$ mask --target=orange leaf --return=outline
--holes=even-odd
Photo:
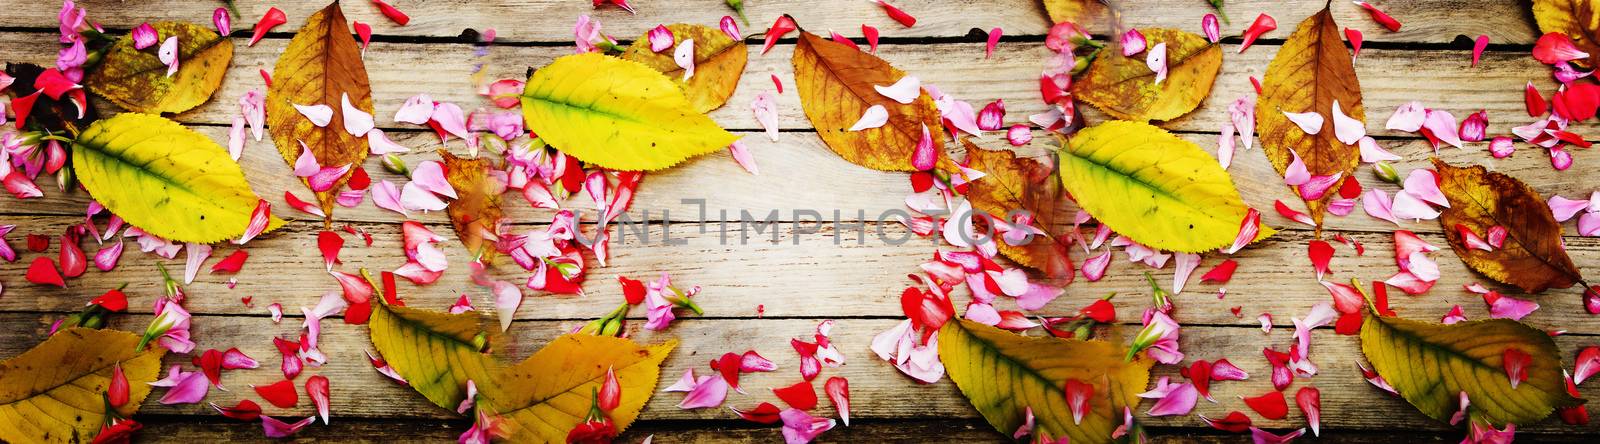
[[[743,73],[748,57],[746,46],[740,41],[736,41],[717,29],[700,25],[684,24],[665,25],[673,33],[674,47],[687,39],[693,40],[695,74],[688,80],[682,80],[684,70],[674,60],[672,49],[658,53],[652,51],[647,32],[626,49],[621,58],[638,62],[663,73],[681,87],[695,110],[704,113],[720,108],[733,94]]]
[[[465,159],[457,157],[446,150],[438,150],[446,170],[446,179],[458,194],[458,198],[449,203],[446,210],[455,231],[469,253],[480,256],[485,263],[491,263],[496,251],[492,244],[497,238],[496,227],[503,215],[501,205],[501,195],[505,190],[503,185],[488,177],[489,160],[481,158]]]
[[[1072,278],[1074,269],[1065,249],[1071,244],[1066,236],[1071,228],[1069,224],[1057,225],[1063,199],[1060,181],[1056,179],[1050,165],[1032,158],[1019,157],[1010,150],[986,150],[966,139],[960,139],[968,154],[969,167],[983,172],[987,175],[970,183],[967,196],[975,208],[998,218],[1012,221],[1008,216],[1015,210],[1026,210],[1034,219],[1034,225],[1045,230],[1046,236],[1033,238],[1025,244],[1014,246],[1002,240],[996,240],[999,252],[1021,265],[1041,271],[1052,277]]]
[[[355,107],[370,114],[373,109],[370,87],[360,48],[352,36],[349,25],[337,1],[310,16],[279,58],[274,70],[266,102],[269,130],[280,153],[292,167],[301,153],[302,141],[323,167],[353,166],[352,171],[367,157],[369,147],[366,138],[351,135],[344,128],[344,117],[341,111],[341,96],[346,93]],[[326,105],[334,110],[332,120],[323,127],[316,126],[292,105]],[[337,195],[350,177],[348,173],[325,192],[316,193],[327,220],[331,221]]]
[[[1102,0],[1043,0],[1043,5],[1052,23],[1071,22],[1086,26],[1100,19],[1109,18],[1109,9]]]
[[[1340,30],[1329,10],[1325,9],[1302,22],[1281,48],[1267,69],[1262,94],[1256,106],[1256,117],[1261,143],[1270,160],[1281,176],[1291,163],[1291,151],[1299,154],[1313,176],[1330,176],[1342,173],[1345,181],[1350,179],[1359,163],[1359,151],[1356,146],[1345,145],[1336,138],[1333,126],[1332,109],[1335,100],[1352,119],[1365,123],[1359,82],[1353,68],[1352,58],[1340,36]],[[1308,135],[1283,113],[1316,112],[1324,117],[1322,128],[1316,135]],[[1319,232],[1328,201],[1338,194],[1330,192],[1306,203]]]
[[[1146,63],[1145,52],[1131,57],[1122,56],[1119,48],[1114,47],[1102,52],[1084,75],[1073,84],[1072,91],[1074,95],[1119,119],[1137,121],[1170,120],[1191,112],[1209,95],[1223,62],[1221,46],[1209,42],[1200,35],[1169,28],[1147,28],[1141,30],[1148,40],[1150,46],[1166,42],[1170,75],[1160,83],[1155,83],[1155,74]]]
[[[1440,188],[1450,203],[1450,208],[1444,209],[1439,219],[1450,245],[1469,267],[1496,281],[1515,286],[1529,293],[1537,293],[1549,288],[1566,288],[1584,280],[1562,245],[1562,229],[1542,197],[1529,186],[1517,179],[1501,173],[1487,171],[1483,166],[1456,167],[1433,157],[1433,162],[1441,179]],[[1459,231],[1455,227],[1459,224],[1481,235],[1494,226],[1504,227],[1509,232],[1502,246],[1489,251],[1469,247]]]
[[[875,56],[850,46],[830,41],[810,33],[802,33],[792,59],[795,71],[795,79],[803,110],[821,138],[831,149],[850,162],[873,169],[889,171],[915,171],[911,161],[924,124],[929,129],[935,147],[943,147],[945,140],[940,114],[931,98],[924,91],[909,104],[902,104],[880,94],[873,86],[891,86],[907,75]],[[872,105],[882,105],[889,114],[887,123],[881,127],[854,131],[848,131]],[[941,154],[940,167],[954,172],[953,164]]]

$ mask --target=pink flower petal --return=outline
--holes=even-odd
[[[1343,177],[1343,171],[1330,176],[1323,176],[1319,175],[1313,176],[1306,182],[1298,186],[1298,191],[1302,199],[1309,201],[1319,200],[1336,184],[1338,184]]]
[[[357,108],[351,103],[347,93],[341,93],[341,101],[344,129],[350,134],[357,137],[363,137],[375,127],[373,115]]]
[[[1595,375],[1600,373],[1600,347],[1593,346],[1589,346],[1582,349],[1578,354],[1575,361],[1575,368],[1573,374],[1574,384],[1581,384],[1586,380]]]
[[[659,25],[646,33],[652,52],[659,53],[672,47],[675,41],[673,32],[663,25]],[[738,37],[732,37],[738,39]]]
[[[1226,121],[1222,123],[1218,138],[1218,146],[1217,155],[1220,166],[1225,170],[1230,167],[1235,150],[1235,144],[1234,140],[1235,132],[1235,126],[1230,122]]]
[[[719,22],[720,30],[731,39],[738,41],[742,41],[743,37],[739,27],[734,18],[730,16],[724,16]],[[659,53],[659,50],[654,51]]]
[[[1282,111],[1285,116],[1299,127],[1304,132],[1309,135],[1313,135],[1318,134],[1321,130],[1325,121],[1324,117],[1320,114],[1314,111],[1309,112],[1293,113]]]
[[[1588,209],[1590,205],[1590,200],[1576,200],[1570,199],[1557,195],[1553,195],[1548,199],[1547,204],[1551,210],[1553,215],[1558,222],[1564,222],[1570,219],[1580,211]]]
[[[694,388],[688,392],[678,406],[681,409],[712,408],[721,406],[727,394],[729,383],[719,375],[711,375],[708,380],[696,384]]]
[[[428,121],[435,123],[446,133],[467,140],[473,139],[465,123],[465,116],[460,107],[452,103],[444,102],[436,105]],[[441,134],[441,140],[445,139]]]
[[[347,164],[339,167],[327,167],[319,169],[316,173],[305,179],[312,190],[316,192],[326,192],[331,190],[337,183],[337,181],[343,178],[349,173],[351,166]]]
[[[1147,44],[1145,36],[1138,29],[1130,29],[1122,35],[1120,40],[1121,52],[1124,57],[1131,57],[1146,50]]]
[[[185,373],[179,372],[180,376],[159,401],[162,405],[185,404],[199,403],[207,395],[211,384],[203,372],[191,372]]]
[[[1493,157],[1497,159],[1503,159],[1509,157],[1515,152],[1515,148],[1513,139],[1505,136],[1497,136],[1492,139],[1488,147],[1488,149]]]
[[[373,189],[373,201],[375,205],[381,208],[393,211],[404,216],[409,216],[405,206],[401,201],[401,191],[391,182],[387,180],[383,180],[376,185]]]
[[[1358,141],[1361,157],[1361,162],[1366,163],[1374,163],[1384,161],[1390,161],[1401,160],[1402,158],[1383,148],[1372,137],[1363,137]]]
[[[1497,292],[1489,292],[1482,296],[1489,309],[1491,318],[1498,319],[1506,319],[1519,320],[1541,307],[1536,302],[1504,296]]]
[[[1198,254],[1177,252],[1173,254],[1176,259],[1173,280],[1172,294],[1180,294],[1190,276],[1199,265],[1202,257]]]
[[[1211,378],[1214,381],[1242,381],[1249,378],[1249,374],[1224,358],[1213,363]],[[1269,321],[1266,325],[1270,325]]]
[[[1475,142],[1482,141],[1486,136],[1486,131],[1488,123],[1486,110],[1480,110],[1480,111],[1469,115],[1466,119],[1462,121],[1459,130],[1459,138],[1464,141],[1469,142]]]
[[[1416,295],[1425,293],[1434,286],[1434,282],[1421,280],[1416,276],[1409,272],[1402,271],[1384,281],[1387,284],[1400,289],[1409,295]]]
[[[1423,123],[1422,129],[1425,135],[1429,134],[1441,141],[1457,148],[1462,148],[1462,141],[1459,136],[1457,122],[1453,115],[1446,111],[1430,109],[1426,113],[1426,117]]]
[[[1229,117],[1238,133],[1243,147],[1247,151],[1253,146],[1255,121],[1255,96],[1245,96],[1231,103],[1229,107]]]
[[[1279,435],[1254,427],[1250,427],[1251,434],[1251,438],[1254,444],[1282,444],[1290,442],[1301,436],[1305,433],[1305,429],[1303,428],[1292,431],[1283,435]]]
[[[684,75],[682,79],[686,81],[693,77],[695,71],[694,48],[694,39],[685,39],[678,43],[674,55],[674,60],[677,65],[684,70]]]
[[[1218,20],[1215,14],[1207,13],[1202,19],[1202,28],[1203,32],[1206,37],[1208,42],[1213,43],[1217,43],[1220,39],[1220,32]]]
[[[1332,107],[1332,117],[1336,138],[1341,142],[1347,145],[1355,144],[1360,140],[1366,136],[1365,127],[1364,123],[1349,116],[1341,109],[1339,101],[1335,100]]]
[[[432,98],[426,94],[420,94],[409,99],[395,112],[394,121],[422,125],[426,125],[434,113],[436,105]]]
[[[1001,130],[1004,126],[1003,122],[1005,115],[1005,105],[1003,100],[997,100],[986,105],[978,114],[976,120],[976,125],[980,130],[989,131]]]
[[[293,104],[294,107],[317,127],[324,127],[330,123],[333,113],[332,108],[327,105],[318,104],[316,105],[305,105]]]
[[[158,51],[158,60],[168,67],[166,77],[170,77],[177,72],[180,63],[178,51],[178,40],[176,36],[171,36],[164,40]]]
[[[782,428],[785,444],[804,444],[808,443],[824,432],[832,429],[835,425],[835,420],[828,418],[816,418],[799,409],[789,408],[780,412],[779,415],[784,424]]]
[[[305,427],[311,424],[316,418],[315,416],[309,417],[292,424],[287,423],[265,415],[260,416],[262,423],[265,438],[286,438],[292,436]]]
[[[1403,190],[1395,194],[1391,207],[1393,216],[1399,219],[1418,221],[1416,220],[1431,220],[1436,218],[1441,214],[1427,203],[1408,192]]]
[[[1158,85],[1168,76],[1167,51],[1167,47],[1165,42],[1161,42],[1151,47],[1148,52],[1146,60],[1146,65],[1155,73],[1154,84]]]
[[[1108,249],[1105,253],[1086,259],[1082,267],[1082,272],[1085,278],[1092,283],[1102,279],[1108,267],[1112,257],[1112,252]]]
[[[1446,208],[1450,207],[1448,200],[1439,188],[1439,179],[1435,171],[1424,169],[1413,169],[1403,182],[1405,192],[1426,202]]]
[[[985,60],[991,57],[993,52],[1003,35],[1003,30],[999,27],[995,27],[988,32],[986,45],[985,48]],[[846,420],[844,425],[848,426],[848,420]]]
[[[883,96],[902,104],[909,104],[917,98],[921,93],[921,86],[918,77],[908,75],[903,77],[892,85],[886,87],[884,86],[874,85],[875,90]]]
[[[889,116],[887,110],[881,105],[873,105],[867,109],[861,117],[853,126],[849,128],[849,131],[859,131],[867,129],[872,129],[881,127],[886,124]]]
[[[769,92],[763,91],[756,96],[751,105],[752,111],[757,120],[765,130],[769,138],[773,141],[777,141],[779,132],[778,117],[776,106],[776,98]]]
[[[1394,112],[1385,124],[1386,129],[1408,132],[1415,132],[1421,129],[1427,117],[1428,112],[1420,102],[1413,101],[1400,105]]]
[[[1189,382],[1180,383],[1153,405],[1146,415],[1161,416],[1186,415],[1190,413],[1198,400],[1199,396],[1198,390]]]
[[[1245,217],[1241,222],[1240,229],[1235,238],[1231,246],[1224,250],[1225,254],[1234,254],[1245,246],[1254,241],[1258,235],[1260,226],[1260,213],[1253,208],[1249,208]]]
[[[122,254],[124,248],[124,244],[120,238],[117,243],[107,246],[101,247],[95,256],[93,261],[97,269],[104,271],[109,271],[115,268]]]
[[[456,192],[445,177],[443,166],[439,161],[422,161],[412,171],[412,183],[422,189],[438,195],[454,199],[459,198]]]
[[[370,154],[377,156],[393,153],[408,152],[410,151],[409,147],[396,143],[389,139],[381,129],[374,128],[366,133],[369,144]]]
[[[159,38],[158,33],[149,22],[144,22],[130,32],[134,45],[134,49],[139,50],[143,50],[156,44]]]
[[[186,246],[187,257],[184,275],[184,284],[191,284],[205,260],[209,258],[212,252],[212,248],[208,245],[193,243],[188,243]]]

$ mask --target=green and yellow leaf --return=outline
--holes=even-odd
[[[674,46],[660,53],[651,50],[648,34],[642,35],[632,43],[620,57],[624,59],[638,62],[663,73],[682,88],[687,99],[696,111],[706,113],[723,106],[735,91],[747,63],[748,51],[743,42],[734,40],[718,29],[700,25],[684,24],[665,25],[673,34]],[[682,79],[684,71],[675,61],[673,50],[686,39],[693,39],[694,61],[695,74],[687,81]]]
[[[828,147],[848,161],[872,169],[888,171],[916,171],[911,160],[925,126],[929,130],[935,147],[943,147],[946,140],[940,115],[933,100],[925,91],[909,104],[902,104],[878,93],[874,87],[893,85],[907,75],[880,58],[851,46],[831,41],[813,34],[802,32],[792,58],[796,87],[804,113]],[[874,105],[883,106],[889,115],[887,123],[880,127],[855,131],[848,130]],[[946,171],[957,171],[940,149],[940,168]]]
[[[116,410],[120,416],[129,417],[136,413],[151,389],[148,383],[157,379],[165,349],[155,346],[143,352],[135,352],[140,336],[128,332],[82,328],[70,328],[57,333],[21,355],[0,362],[0,442],[89,442],[99,431],[105,419],[105,395],[115,366],[119,364],[129,384],[129,402]]]
[[[231,39],[219,35],[209,27],[186,22],[155,22],[151,24],[162,40],[174,36],[178,38],[179,68],[171,77],[167,75],[168,67],[159,60],[156,47],[139,50],[135,49],[131,34],[122,37],[109,47],[99,67],[89,71],[85,84],[92,91],[130,111],[155,114],[184,112],[202,104],[219,88],[230,63],[234,48]]]
[[[126,113],[95,122],[73,142],[72,166],[78,179],[97,201],[132,225],[152,234],[177,242],[213,243],[243,235],[259,199],[251,189],[239,165],[230,158],[226,150],[207,137],[168,119],[147,114]],[[268,231],[282,226],[283,221],[272,217]]]
[[[594,392],[603,382],[608,369],[614,370],[621,388],[620,405],[608,414],[619,432],[626,429],[636,418],[655,390],[663,361],[676,345],[676,341],[645,347],[627,339],[579,334],[570,334],[559,337],[519,364],[506,369],[491,390],[486,391],[493,408],[504,421],[503,428],[511,441],[563,443],[569,431],[583,420],[589,410]]]
[[[496,238],[496,228],[502,217],[501,196],[505,190],[504,184],[489,179],[488,172],[491,168],[489,160],[481,158],[465,159],[455,156],[446,150],[440,148],[439,153],[446,168],[446,178],[459,197],[449,203],[446,209],[455,232],[469,253],[482,259],[484,263],[491,263],[497,252],[492,240]]]
[[[1333,125],[1332,109],[1334,102],[1338,102],[1342,112],[1359,122],[1365,123],[1360,84],[1353,66],[1353,59],[1346,47],[1338,26],[1327,8],[1303,21],[1289,37],[1267,68],[1255,112],[1261,144],[1269,160],[1281,176],[1292,162],[1293,153],[1297,153],[1311,174],[1317,176],[1342,174],[1343,180],[1352,180],[1360,159],[1358,147],[1338,141]],[[1323,127],[1316,135],[1308,134],[1286,117],[1285,113],[1315,112],[1324,117]],[[1327,205],[1338,193],[1328,192],[1318,199],[1305,201],[1319,233]],[[1338,189],[1341,184],[1334,184],[1332,189]]]
[[[951,379],[979,412],[999,432],[1009,435],[1024,422],[1024,409],[1031,408],[1036,418],[1035,431],[1055,438],[1070,437],[1072,443],[1102,443],[1111,441],[1110,435],[1119,423],[1124,406],[1138,406],[1137,394],[1146,388],[1153,361],[1146,359],[1124,362],[1125,351],[1111,342],[1024,336],[962,319],[945,323],[938,335],[940,357]],[[1065,381],[1075,379],[1091,384],[1094,388],[1087,413],[1080,424],[1075,424],[1064,395]]]
[[[489,341],[487,332],[480,326],[480,318],[476,312],[453,314],[396,306],[374,301],[369,327],[372,343],[381,355],[414,389],[436,405],[453,411],[465,397],[467,381],[471,380],[481,389],[490,384],[498,374],[500,366],[489,354],[484,353]]]
[[[1043,4],[1051,23],[1071,22],[1084,26],[1089,26],[1093,24],[1099,24],[1101,20],[1108,20],[1111,9],[1107,7],[1103,0],[1043,0]]]
[[[584,161],[610,169],[628,171],[665,169],[690,158],[723,149],[736,140],[736,136],[724,130],[689,102],[682,89],[664,74],[640,63],[594,53],[563,56],[531,74],[521,99],[524,117],[528,128],[553,146]]]
[[[1209,95],[1222,63],[1222,48],[1197,34],[1169,28],[1146,28],[1141,30],[1150,46],[1165,42],[1168,59],[1169,75],[1159,84],[1155,83],[1155,74],[1147,65],[1143,53],[1130,57],[1122,57],[1120,48],[1109,48],[1101,53],[1090,67],[1071,87],[1075,96],[1119,119],[1135,121],[1170,120],[1191,112]]]
[[[1115,231],[1139,243],[1162,250],[1197,253],[1227,246],[1232,242],[1249,209],[1243,202],[1230,177],[1215,159],[1194,144],[1147,123],[1110,121],[1080,131],[1064,144],[1059,155],[1061,179],[1066,188],[1082,208]],[[1263,225],[1256,240],[1264,239],[1276,232]]]
[[[1439,219],[1446,237],[1456,254],[1472,269],[1498,282],[1515,286],[1529,293],[1538,293],[1550,288],[1566,288],[1583,281],[1581,274],[1566,251],[1562,239],[1562,228],[1539,193],[1523,182],[1506,174],[1489,171],[1482,166],[1456,167],[1433,157],[1433,162],[1440,178],[1440,188],[1451,205],[1443,210]],[[1504,227],[1508,233],[1501,248],[1486,251],[1469,247],[1456,226],[1464,226],[1480,236],[1486,236],[1492,226]]]
[[[1374,316],[1365,321],[1360,333],[1362,351],[1377,372],[1410,403],[1426,415],[1440,421],[1447,421],[1458,411],[1459,393],[1466,392],[1470,401],[1469,413],[1473,420],[1501,426],[1508,423],[1523,425],[1542,420],[1556,408],[1575,406],[1583,402],[1568,395],[1565,389],[1558,349],[1548,333],[1509,319],[1495,319],[1461,322],[1450,325]],[[1533,358],[1524,370],[1529,378],[1513,390],[1503,365],[1503,356],[1507,349],[1519,349]]]
[[[268,125],[275,145],[288,164],[292,166],[302,153],[302,144],[313,153],[317,161],[324,167],[355,166],[329,190],[315,194],[327,218],[331,222],[337,196],[353,172],[367,156],[369,148],[367,138],[351,135],[344,127],[342,99],[346,93],[354,107],[370,114],[373,110],[369,80],[360,48],[354,39],[338,1],[309,16],[276,63],[266,101]],[[335,111],[330,122],[320,128],[303,116],[293,105],[327,105]]]

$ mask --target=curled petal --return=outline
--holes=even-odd
[[[1555,32],[1544,33],[1537,41],[1532,52],[1533,57],[1543,63],[1550,65],[1560,64],[1568,61],[1590,58],[1589,54],[1578,49],[1570,37],[1563,33]]]
[[[1315,224],[1309,215],[1290,208],[1280,200],[1274,202],[1274,207],[1280,216],[1287,218],[1296,222],[1304,224],[1308,226],[1315,226]],[[1237,245],[1238,239],[1235,240]]]
[[[673,46],[675,40],[672,31],[663,25],[659,25],[646,33],[652,52],[659,53]],[[735,40],[740,39],[737,37],[733,37]]]
[[[1339,101],[1335,100],[1332,107],[1332,119],[1336,138],[1341,142],[1347,145],[1355,144],[1360,140],[1366,136],[1364,123],[1349,116],[1341,109]]]
[[[1233,254],[1255,240],[1259,232],[1260,226],[1260,213],[1253,208],[1250,208],[1241,223],[1239,231],[1230,247],[1224,250],[1224,254]],[[1277,206],[1282,207],[1281,201]]]
[[[1403,159],[1400,156],[1396,155],[1380,146],[1372,137],[1363,137],[1358,142],[1362,163],[1374,163],[1384,161],[1391,161]]]
[[[881,105],[873,105],[867,109],[859,120],[849,128],[849,131],[857,131],[882,127],[887,121],[889,116],[887,110]]]
[[[1459,137],[1462,141],[1469,142],[1475,142],[1482,141],[1486,136],[1486,131],[1488,123],[1486,110],[1480,110],[1480,111],[1469,115],[1466,119],[1462,121],[1459,130]]]
[[[1448,208],[1450,207],[1448,200],[1439,188],[1439,177],[1431,170],[1417,169],[1410,172],[1404,182],[1404,192],[1431,204]]]
[[[674,54],[674,60],[677,65],[684,70],[683,80],[687,81],[692,78],[695,72],[694,47],[694,39],[685,39],[677,44],[677,48]]]
[[[897,102],[903,104],[909,104],[917,98],[921,93],[920,82],[917,77],[908,75],[903,77],[898,81],[892,85],[886,87],[884,86],[874,85],[874,89],[880,94]]]
[[[1400,105],[1394,112],[1385,124],[1386,129],[1410,132],[1415,132],[1421,129],[1427,117],[1428,112],[1420,102],[1413,101]]]
[[[1167,49],[1166,43],[1162,42],[1155,45],[1150,48],[1146,60],[1146,65],[1155,73],[1154,84],[1158,85],[1168,76]]]
[[[1290,120],[1298,126],[1304,132],[1309,135],[1313,135],[1318,134],[1321,130],[1325,120],[1322,115],[1314,111],[1309,112],[1293,113],[1283,111],[1282,113]]]
[[[327,105],[318,104],[316,105],[305,105],[293,104],[294,107],[317,127],[324,127],[330,123],[333,113],[332,108]]]
[[[991,57],[993,52],[1003,35],[1003,29],[996,27],[990,30],[987,36],[987,40],[985,48],[985,57],[986,59]],[[848,427],[848,419],[844,422]]]
[[[1147,44],[1145,36],[1138,29],[1130,29],[1121,36],[1121,52],[1124,57],[1130,57],[1146,50]]]
[[[356,107],[351,103],[347,93],[341,93],[341,103],[344,129],[350,134],[357,137],[363,137],[374,128],[375,124],[372,114],[363,111]]]
[[[1191,383],[1185,382],[1175,387],[1152,406],[1147,415],[1154,416],[1186,415],[1191,412],[1199,397],[1198,389]]]
[[[776,106],[776,98],[769,92],[760,92],[751,104],[752,111],[757,120],[765,130],[769,138],[773,141],[777,141],[779,132],[778,117]]]

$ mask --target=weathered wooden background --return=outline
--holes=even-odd
[[[687,246],[644,245],[635,239],[613,246],[611,266],[591,270],[584,298],[530,295],[517,314],[505,352],[519,360],[556,335],[606,312],[620,300],[612,275],[643,278],[670,271],[676,282],[705,287],[698,300],[706,316],[684,316],[665,334],[636,333],[643,342],[682,338],[663,370],[662,387],[724,352],[754,349],[780,363],[781,372],[745,375],[751,395],[732,394],[727,405],[746,406],[775,398],[763,389],[793,382],[797,360],[786,339],[808,336],[820,319],[838,319],[834,340],[850,359],[845,367],[825,371],[850,378],[854,424],[823,434],[821,441],[1001,441],[948,381],[922,386],[903,376],[867,350],[871,337],[902,318],[897,294],[933,248],[919,241],[892,247],[870,238],[881,229],[893,237],[905,235],[903,226],[866,221],[866,243],[855,230],[802,234],[815,224],[784,225],[776,245],[764,234],[726,243],[690,224],[700,207],[680,199],[703,199],[712,219],[777,210],[790,222],[795,209],[840,210],[845,221],[902,207],[908,188],[905,175],[871,171],[845,162],[826,148],[808,125],[792,88],[779,96],[781,139],[745,138],[762,168],[759,177],[745,173],[725,154],[713,154],[644,180],[632,216],[681,223],[652,231],[688,240]],[[638,16],[612,8],[596,10],[585,0],[395,0],[414,20],[399,28],[364,1],[346,2],[346,16],[372,25],[376,34],[366,56],[380,127],[413,149],[409,163],[435,157],[436,137],[390,119],[405,98],[424,92],[467,108],[482,106],[469,77],[480,62],[490,78],[515,78],[571,50],[573,20],[584,13],[601,20],[607,34],[628,41],[660,23],[712,24],[729,12],[721,0],[633,0]],[[1429,147],[1418,137],[1382,129],[1395,106],[1414,99],[1461,116],[1486,108],[1492,135],[1524,123],[1521,86],[1530,81],[1548,93],[1555,88],[1547,68],[1527,56],[1537,33],[1526,2],[1499,0],[1391,0],[1378,3],[1405,24],[1401,32],[1386,32],[1348,1],[1331,4],[1340,25],[1364,31],[1367,42],[1357,62],[1370,132],[1406,160],[1396,164],[1402,171],[1425,166]],[[1011,123],[1044,109],[1036,95],[1048,19],[1036,0],[902,0],[896,3],[920,19],[915,28],[902,28],[871,3],[859,0],[747,1],[752,35],[786,12],[807,30],[858,37],[863,22],[884,31],[879,56],[949,93],[978,105],[1005,98]],[[1219,301],[1216,285],[1192,283],[1176,300],[1184,350],[1191,359],[1229,359],[1252,374],[1250,381],[1213,384],[1216,403],[1201,402],[1195,413],[1215,417],[1246,408],[1237,397],[1271,390],[1262,347],[1291,343],[1289,319],[1328,299],[1305,257],[1310,231],[1267,210],[1266,222],[1284,232],[1239,254],[1240,270]],[[301,220],[250,245],[251,256],[234,290],[222,285],[227,276],[203,275],[187,288],[198,349],[237,347],[267,363],[276,355],[269,338],[299,331],[298,310],[337,286],[323,271],[313,239],[320,225],[280,202],[285,190],[306,194],[268,140],[250,143],[241,162],[256,192],[274,201],[279,216]],[[371,348],[364,327],[325,322],[322,345],[331,362],[315,371],[332,379],[334,426],[313,425],[298,435],[299,440],[442,441],[454,439],[469,423],[374,373],[362,353]],[[1357,340],[1319,329],[1313,359],[1323,371],[1308,382],[1322,389],[1324,439],[1372,442],[1411,440],[1454,442],[1462,435],[1365,384],[1354,364],[1360,358]],[[52,321],[80,308],[89,298],[126,281],[134,312],[112,327],[140,331],[161,288],[154,257],[130,251],[116,270],[72,280],[67,291],[30,285],[21,279],[28,261],[0,264],[0,357],[14,356],[37,343]],[[175,118],[223,143],[240,94],[264,87],[257,70],[270,69],[300,22],[326,4],[321,0],[238,1],[245,18],[235,20],[236,53],[225,85],[208,104]],[[1275,16],[1281,26],[1243,54],[1236,54],[1238,37],[1227,37],[1222,75],[1200,110],[1162,125],[1211,150],[1229,102],[1247,93],[1294,25],[1323,6],[1323,1],[1228,0],[1226,34],[1237,35],[1258,12]],[[741,422],[729,410],[679,410],[677,394],[656,394],[624,442],[654,434],[656,442],[778,441],[779,429]],[[1576,150],[1576,168],[1556,173],[1540,149],[1526,149],[1503,161],[1490,158],[1482,142],[1440,153],[1452,163],[1478,163],[1519,177],[1542,193],[1580,198],[1600,186],[1600,151]],[[140,413],[143,441],[253,441],[262,439],[258,424],[227,421],[203,405],[162,406],[151,396]],[[11,1],[0,14],[0,46],[7,61],[54,62],[57,1]],[[751,62],[732,101],[711,115],[724,127],[755,137],[760,130],[748,107],[757,92],[771,90],[770,72],[792,87],[792,37],[760,56],[760,38],[751,37]],[[1394,272],[1390,225],[1360,214],[1328,218],[1328,230],[1366,244],[1367,255],[1358,257],[1341,245],[1332,267],[1335,278],[1383,279]],[[1447,251],[1436,255],[1444,276],[1432,292],[1416,298],[1395,294],[1393,304],[1405,317],[1437,318],[1458,303],[1470,318],[1488,317],[1483,302],[1460,285],[1482,280]],[[1125,321],[1148,304],[1147,288],[1120,252],[1105,280],[1080,281],[1040,313],[1061,316],[1111,291]],[[135,1],[88,0],[90,18],[121,31],[148,20],[208,21],[218,2],[185,0]],[[1556,290],[1535,298],[1544,307],[1525,320],[1539,328],[1567,330],[1558,340],[1569,368],[1577,347],[1600,343],[1600,320],[1583,313],[1576,290]],[[390,269],[403,263],[396,214],[365,206],[335,211],[339,220],[375,234],[373,247],[352,244],[342,253],[346,265]],[[52,192],[44,200],[0,200],[0,223],[19,225],[12,242],[29,233],[55,234],[80,219],[87,196]],[[493,310],[485,294],[466,278],[467,253],[454,241],[444,244],[456,266],[437,284],[400,290],[413,306],[444,308],[464,292],[484,311]],[[1239,152],[1230,171],[1249,205],[1266,210],[1278,198],[1299,207],[1259,150]],[[1120,1],[1128,26],[1164,26],[1196,31],[1209,6],[1202,0]],[[1161,440],[1240,441],[1241,435],[1218,435],[1192,416],[1141,419]],[[252,395],[247,386],[279,379],[275,364],[257,370],[227,372],[208,400],[227,405]],[[1518,427],[1538,441],[1593,441],[1600,428],[1564,426],[1553,419]],[[250,26],[271,5],[286,11],[290,20],[255,47],[245,48]],[[1600,269],[1600,239],[1569,236],[1565,241],[1580,269]],[[548,222],[550,213],[511,198],[508,215],[524,229]],[[498,39],[486,57],[475,56],[467,29],[498,31]],[[1469,67],[1471,39],[1483,33],[1493,42],[1479,67]],[[992,59],[983,58],[983,32],[998,26],[1006,32]],[[1405,225],[1436,245],[1446,245],[1437,222]],[[1279,432],[1305,425],[1297,410],[1284,420],[1256,423]],[[270,322],[265,306],[278,301],[290,313],[280,325]],[[452,236],[442,214],[420,215],[438,234]],[[1262,312],[1274,313],[1278,328],[1264,335],[1255,319]],[[313,409],[305,403],[292,411],[267,406],[268,415],[305,416]],[[374,179],[395,179],[370,160]],[[1600,384],[1587,384],[1583,395],[1600,399]],[[526,275],[503,265],[498,272],[519,280]],[[1579,133],[1594,134],[1600,125],[1577,125]],[[1395,187],[1363,175],[1367,186]],[[1038,153],[1050,147],[1038,142],[1024,151]],[[1175,367],[1162,366],[1157,375],[1176,375]],[[1083,105],[1089,120],[1104,115]],[[1206,257],[1202,272],[1222,259]],[[1170,283],[1170,267],[1157,278]]]

